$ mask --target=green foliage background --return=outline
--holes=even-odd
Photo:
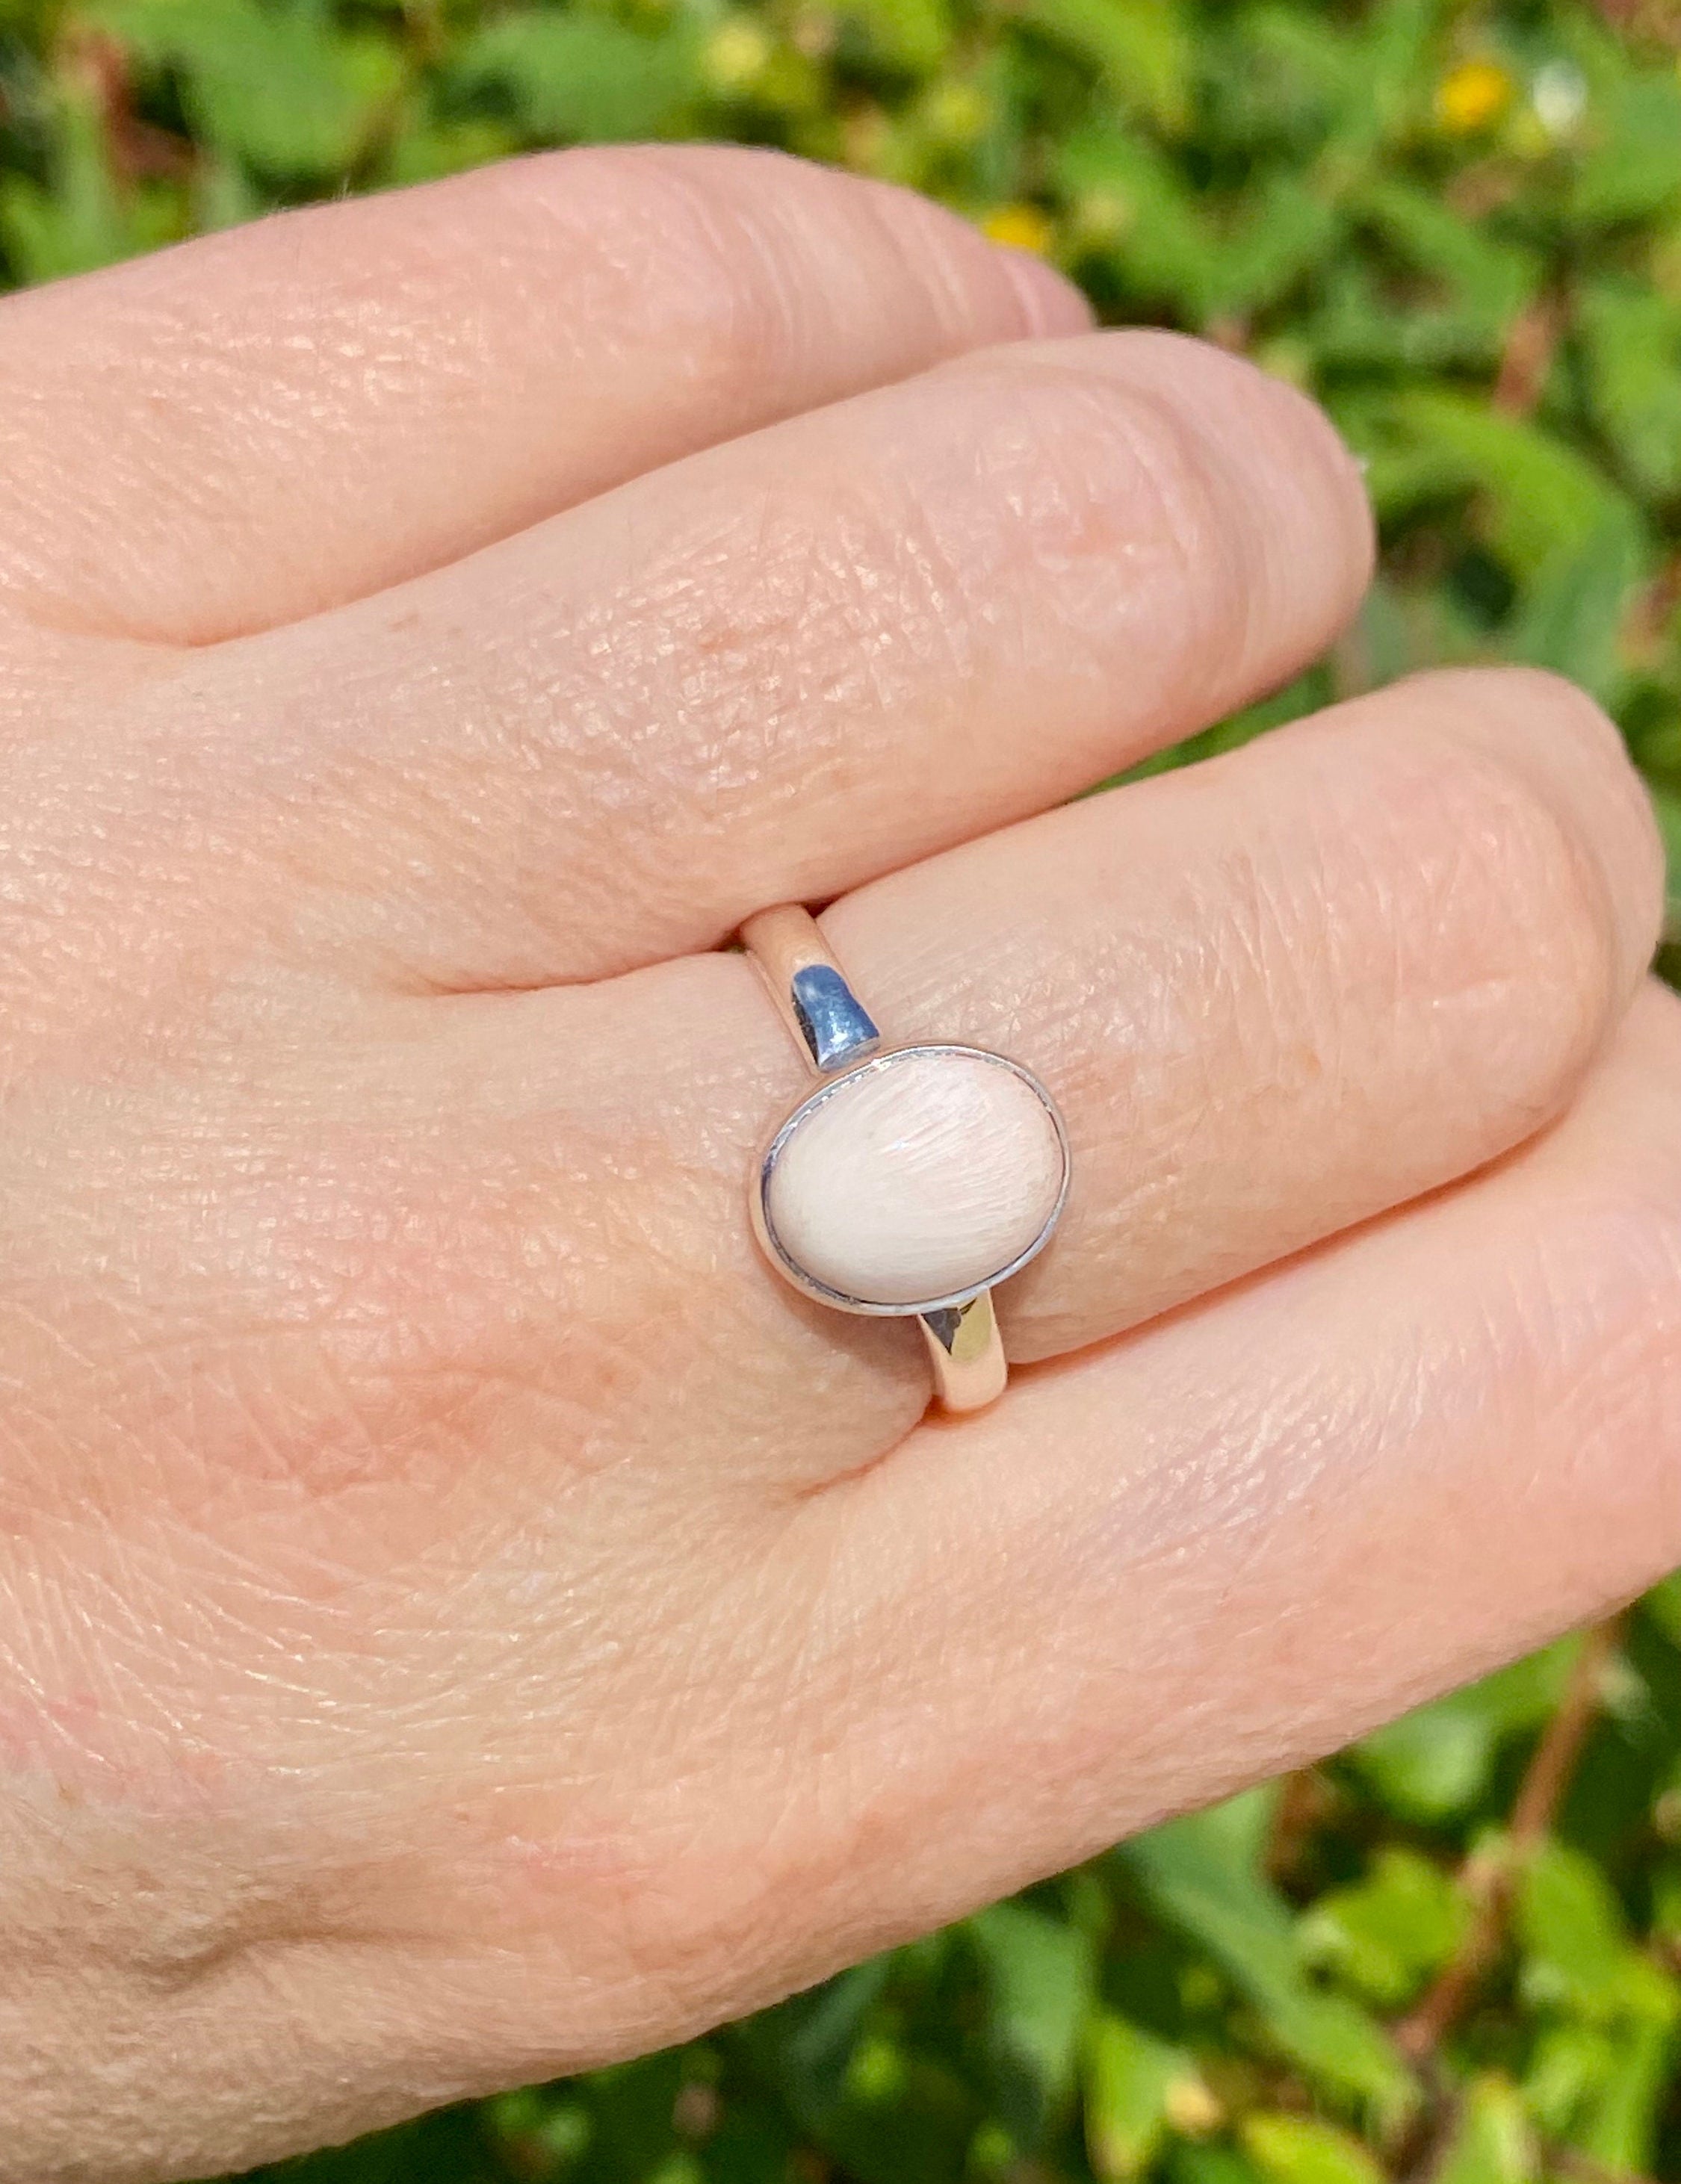
[[[310,197],[426,178],[533,145],[642,135],[728,136],[778,144],[922,187],[1075,270],[1109,317],[1163,320],[1237,345],[1318,393],[1365,459],[1385,536],[1385,568],[1358,629],[1298,685],[1194,745],[1204,749],[1421,663],[1503,655],[1559,667],[1587,684],[1622,722],[1681,860],[1681,3],[1382,0],[0,0],[0,271],[12,282],[46,279]],[[556,2178],[596,2184],[919,2184],[1095,2178],[1102,2184],[1516,2184],[1681,2176],[1681,1579],[1628,1617],[1422,1712],[1308,1774],[1164,1829],[1053,1883],[683,2052],[441,2116],[285,2170],[293,2184],[472,2184]]]

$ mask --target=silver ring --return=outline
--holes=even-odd
[[[886,1045],[807,911],[790,904],[757,913],[740,932],[800,1050],[819,1082],[772,1130],[751,1171],[748,1203],[754,1232],[771,1267],[801,1295],[853,1314],[915,1318],[928,1346],[938,1396],[948,1411],[972,1411],[994,1401],[1007,1384],[1008,1367],[992,1304],[992,1289],[1025,1267],[1050,1242],[1067,1199],[1071,1168],[1066,1127],[1048,1090],[1028,1067],[992,1050],[954,1042]]]

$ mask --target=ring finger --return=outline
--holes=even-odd
[[[1075,1156],[1075,1185],[1055,1246],[999,1296],[1008,1348],[1022,1362],[1089,1345],[1455,1178],[1522,1140],[1561,1106],[1622,1014],[1655,939],[1659,866],[1649,811],[1610,723],[1569,685],[1527,672],[1432,675],[1348,705],[1226,756],[1030,821],[876,883],[834,905],[824,921],[841,961],[890,1039],[952,1038],[1005,1050],[1038,1070],[1064,1106]],[[745,1213],[745,1182],[755,1145],[801,1089],[800,1064],[748,962],[718,954],[659,967],[590,989],[437,1004],[440,1038],[472,1054],[474,1096],[526,1111],[539,1142],[558,1113],[607,1117],[598,1195],[620,1234],[656,1235],[660,1246],[587,1272],[577,1309],[626,1316],[625,1351],[651,1323],[695,1331],[705,1405],[669,1340],[659,1346],[662,1384],[690,1418],[703,1409],[729,1446],[797,1446],[807,1477],[869,1460],[910,1424],[927,1397],[920,1345],[902,1324],[849,1318],[795,1298],[757,1261]],[[555,1254],[574,1197],[554,1201]]]

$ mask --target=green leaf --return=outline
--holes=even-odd
[[[1412,265],[1441,283],[1456,308],[1468,315],[1478,330],[1492,339],[1516,317],[1538,287],[1539,269],[1533,253],[1499,239],[1461,216],[1426,188],[1392,176],[1373,176],[1352,198],[1353,209],[1373,223],[1382,235]]]
[[[1098,125],[1075,132],[1057,153],[1057,177],[1063,192],[1073,200],[1076,225],[1103,237],[1129,284],[1145,296],[1170,299],[1199,325],[1213,312],[1222,290],[1222,248],[1169,159],[1147,140],[1113,125]]]
[[[1622,1908],[1603,1869],[1585,1853],[1555,1840],[1548,1840],[1524,1862],[1515,1900],[1512,1927],[1522,1955],[1522,1975],[1525,1995],[1542,2008],[1566,2012],[1596,2022],[1650,2022],[1667,2028],[1681,2012],[1681,1990],[1631,1942]]]
[[[1589,368],[1588,381],[1596,417],[1639,488],[1659,496],[1681,491],[1681,304],[1644,281],[1610,276],[1585,285],[1577,304],[1577,316]]]
[[[1681,1647],[1681,1573],[1677,1573],[1650,1591],[1644,1602],[1645,1613],[1675,1646]],[[1672,894],[1681,890],[1681,799],[1667,791],[1653,790],[1654,797],[1658,805],[1660,821],[1669,850]]]
[[[1660,214],[1681,202],[1681,86],[1671,72],[1626,80],[1610,92],[1595,119],[1595,147],[1580,166],[1571,202],[1572,215],[1583,224],[1602,225]]]
[[[1071,2093],[1084,2025],[1095,1992],[1096,1953],[1092,1940],[1080,1930],[1026,1904],[1010,1902],[994,1906],[969,1921],[969,1930],[982,1963],[991,2000],[990,2028],[1006,2064],[1026,2082],[1025,2114],[1019,2117],[1025,2137],[1036,2137]]]
[[[952,25],[947,0],[846,0],[846,14],[862,26],[875,52],[887,62],[921,75],[932,72],[946,57],[952,42]]]
[[[1649,2168],[1676,2051],[1674,2021],[1655,2011],[1609,2024],[1567,2021],[1547,2026],[1537,2039],[1524,2085],[1525,2102],[1547,2135],[1575,2145],[1617,2173],[1637,2175]]]
[[[1621,2030],[1591,2089],[1571,2136],[1575,2144],[1611,2172],[1624,2176],[1640,2175],[1652,2165],[1661,2110],[1670,2092],[1676,2045],[1673,2017],[1640,2016]]]
[[[1310,1960],[1332,1970],[1377,2006],[1389,2011],[1400,2009],[1450,1957],[1464,1932],[1468,1914],[1463,1896],[1450,1876],[1432,1861],[1408,1848],[1395,1847],[1379,1850],[1365,1880],[1354,1886],[1327,1892],[1300,1923],[1301,1946]]]
[[[1185,2110],[1187,2098],[1213,2105],[1189,2053],[1107,2010],[1096,2015],[1086,2031],[1082,2081],[1086,2142],[1092,2169],[1103,2184],[1131,2184],[1151,2164],[1168,2136],[1171,2109]]]
[[[1573,1637],[1401,1719],[1362,1740],[1348,1755],[1353,1767],[1395,1814],[1426,1823],[1469,1812],[1483,1795],[1502,1741],[1541,1727],[1560,1702],[1580,1640]]]
[[[823,2130],[844,2101],[848,2072],[871,2013],[883,1995],[891,1974],[892,1957],[881,1954],[756,2018],[751,2025],[751,2044],[764,2067],[773,2075],[797,2118],[809,2128]]]
[[[1472,2081],[1461,2099],[1447,2147],[1432,2170],[1432,2184],[1537,2184],[1540,2166],[1534,2132],[1521,2093],[1510,2080],[1496,2073],[1484,2073]]]
[[[1538,570],[1506,643],[1511,658],[1570,677],[1608,705],[1617,701],[1625,677],[1619,644],[1625,609],[1649,572],[1651,557],[1644,527],[1633,507],[1620,502],[1611,506],[1587,537],[1560,550]]]
[[[1139,1839],[1118,1852],[1157,1914],[1204,1948],[1252,2005],[1266,2031],[1281,2049],[1328,2090],[1363,2099],[1386,2122],[1408,2112],[1416,2098],[1416,2083],[1380,2025],[1354,2002],[1315,1986],[1298,1950],[1293,1914],[1260,1871],[1259,1854],[1271,1801],[1254,1791],[1209,1813],[1189,1816]]]
[[[1522,578],[1531,578],[1555,558],[1580,549],[1611,519],[1638,522],[1623,496],[1589,458],[1532,422],[1500,413],[1467,396],[1423,387],[1402,393],[1394,407],[1395,421],[1415,443],[1451,460],[1486,499],[1486,528],[1491,542]]]
[[[1170,2184],[1261,2184],[1262,2171],[1237,2144],[1216,2140],[1205,2142],[1179,2140],[1170,2142],[1162,2167]]]
[[[1606,2082],[1615,2064],[1616,2040],[1601,2027],[1568,2021],[1544,2025],[1534,2039],[1522,2086],[1526,2109],[1548,2138],[1570,2140],[1591,2103],[1597,2086]]]
[[[493,86],[506,96],[524,126],[545,139],[590,142],[658,133],[671,129],[690,108],[695,96],[698,47],[693,31],[681,24],[656,35],[644,34],[605,16],[524,10],[492,19],[462,46],[450,73],[457,92],[475,92]]]
[[[483,115],[444,123],[417,116],[407,121],[392,138],[385,155],[379,179],[383,186],[398,187],[435,180],[489,163],[518,149],[517,141],[505,125]]]
[[[195,128],[207,142],[270,174],[337,176],[354,164],[392,108],[405,72],[401,51],[384,36],[339,27],[322,0],[102,0],[98,18],[152,61],[179,70]]]
[[[21,277],[37,282],[92,270],[131,254],[159,237],[147,235],[114,179],[99,114],[86,96],[71,91],[64,97],[53,119],[50,185],[45,188],[21,172],[0,177],[0,240]]]
[[[1467,1810],[1478,1800],[1487,1785],[1498,1736],[1492,1724],[1472,1712],[1444,1702],[1438,1707],[1419,1710],[1369,1736],[1349,1757],[1386,1805],[1396,1814],[1421,1820],[1438,1819]]]
[[[1666,854],[1666,900],[1664,939],[1671,945],[1681,944],[1681,795],[1667,787],[1647,781],[1647,784]],[[1675,1642],[1681,1643],[1681,1631],[1677,1632]],[[1678,1624],[1681,1624],[1681,1613],[1678,1613]]]
[[[1322,2120],[1298,2114],[1257,2113],[1246,2119],[1241,2134],[1244,2146],[1271,2184],[1388,2184],[1381,2163],[1361,2142]]]
[[[334,2148],[251,2174],[251,2184],[499,2184],[505,2170],[490,2155],[490,2144],[496,2134],[494,2121],[488,2132],[477,2111],[457,2106],[345,2146]]]
[[[1252,311],[1275,303],[1331,254],[1343,219],[1341,211],[1327,196],[1287,175],[1276,175],[1259,183],[1246,217],[1233,225],[1221,240],[1215,276],[1218,305],[1228,310]]]
[[[1190,53],[1186,27],[1177,0],[1014,0],[1017,17],[1088,62],[1108,88],[1130,104],[1138,107],[1170,133],[1181,129],[1188,120]]]

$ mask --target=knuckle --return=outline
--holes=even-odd
[[[1542,731],[1553,750],[1567,746],[1572,760],[1613,776],[1632,771],[1619,730],[1600,706],[1578,685],[1551,670],[1522,665],[1437,668],[1412,677],[1412,688],[1435,694],[1475,739],[1533,746]]]
[[[687,526],[667,540],[622,617],[617,673],[639,688],[669,678],[679,659],[686,736],[680,781],[656,766],[646,793],[668,802],[674,792],[719,842],[786,745],[797,741],[805,788],[841,794],[883,760],[880,737],[859,725],[928,705],[930,669],[944,668],[954,694],[984,676],[1042,676],[1047,661],[1108,691],[1119,661],[1167,697],[1244,643],[1248,592],[1238,527],[1223,520],[1227,496],[1192,426],[1164,396],[1125,387],[1105,372],[999,352],[896,388],[884,437],[860,439],[857,421],[836,415],[794,476],[760,469],[722,522],[709,515],[701,552]],[[646,627],[646,673],[634,668]]]
[[[1487,986],[1505,1028],[1509,1061],[1551,1088],[1572,1083],[1601,1042],[1621,996],[1622,952],[1617,909],[1600,859],[1577,814],[1558,797],[1552,783],[1500,740],[1455,738],[1439,768],[1438,789],[1444,833],[1462,904],[1455,929],[1468,936],[1481,929],[1475,951],[1486,965],[1503,957],[1509,969]]]
[[[1665,855],[1651,802],[1616,723],[1587,693],[1559,675],[1531,667],[1445,671],[1421,680],[1446,700],[1465,742],[1493,755],[1534,804],[1550,815],[1570,856],[1583,904],[1608,946],[1616,1000],[1627,1001],[1657,944],[1663,907]]]
[[[681,344],[685,374],[697,388],[734,383],[745,370],[774,373],[798,329],[798,268],[784,235],[780,211],[790,190],[810,190],[799,161],[751,148],[691,146],[578,147],[540,156],[502,171],[501,187],[536,203],[583,258],[572,277],[584,315],[618,326],[627,354],[648,340]],[[660,268],[657,281],[647,276],[651,263]]]
[[[557,156],[591,164],[571,170],[569,217],[578,219],[577,198],[585,198],[596,259],[615,287],[614,307],[635,326],[657,314],[662,337],[682,339],[686,376],[725,393],[793,371],[827,377],[835,341],[882,335],[892,348],[902,345],[906,315],[942,320],[947,339],[959,339],[968,323],[977,267],[990,267],[993,254],[963,222],[913,195],[760,148],[718,146],[598,148]],[[662,273],[658,284],[646,281],[645,265],[657,254]],[[991,285],[1008,293],[1003,276],[993,268]]]
[[[1246,526],[1234,521],[1231,486],[1183,406],[1159,389],[1120,377],[1096,355],[1010,348],[932,376],[946,409],[943,432],[961,436],[966,472],[986,488],[966,498],[965,515],[982,529],[981,549],[953,560],[996,615],[999,583],[1035,581],[1033,604],[1112,663],[1115,642],[1142,628],[1152,632],[1148,671],[1182,678],[1187,663],[1243,638],[1248,540]]]

